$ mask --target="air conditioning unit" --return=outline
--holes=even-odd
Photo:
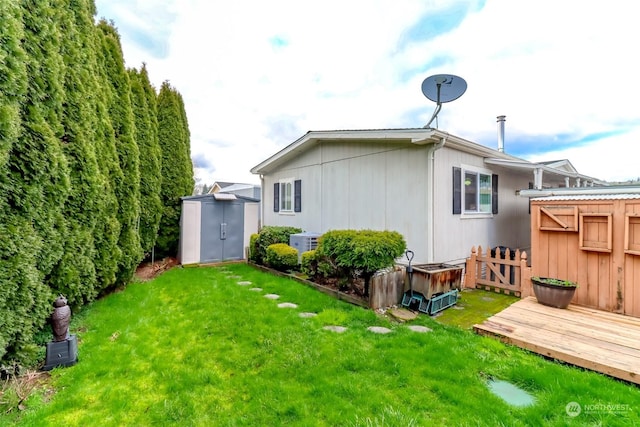
[[[298,252],[298,262],[301,262],[302,253],[308,251],[313,250],[317,248],[318,238],[322,235],[318,233],[307,232],[290,234],[290,239],[289,246],[296,248]]]

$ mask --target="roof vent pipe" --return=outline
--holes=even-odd
[[[497,116],[498,130],[498,151],[500,152],[504,152],[504,135],[506,116],[504,115],[499,115],[501,116]]]

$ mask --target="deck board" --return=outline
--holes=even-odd
[[[534,297],[526,297],[480,324],[474,325],[474,330],[477,334],[492,336],[539,354],[635,383],[640,385],[640,318],[621,315],[579,306],[571,305],[566,309],[558,309],[538,304]]]

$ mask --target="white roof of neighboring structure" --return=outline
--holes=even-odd
[[[554,188],[537,190],[533,189],[521,190],[519,195],[532,198],[532,200],[537,200],[541,199],[548,200],[593,200],[632,199],[640,198],[640,186],[632,185],[617,185],[619,186],[595,187]]]
[[[590,195],[584,194],[586,195],[575,195],[555,196],[539,197],[531,199],[533,201],[563,201],[586,200],[625,200],[640,199],[640,194],[626,194]]]

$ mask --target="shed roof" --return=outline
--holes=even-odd
[[[592,194],[570,195],[560,195],[543,197],[539,197],[531,199],[533,201],[568,201],[591,200],[625,200],[640,199],[640,194],[626,193],[620,194]]]

